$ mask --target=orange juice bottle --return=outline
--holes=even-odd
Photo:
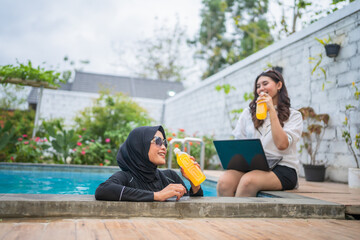
[[[189,155],[185,152],[181,152],[180,149],[176,148],[175,147],[174,152],[176,155],[177,159],[177,163],[181,166],[191,182],[196,186],[200,185],[206,178],[199,167],[195,165],[194,164],[193,160],[191,160]]]
[[[256,111],[256,115],[257,119],[262,120],[264,120],[267,116],[267,104],[264,102],[260,103],[258,103],[257,106]]]
[[[262,120],[264,120],[267,116],[267,106],[266,102],[259,102],[261,103],[257,103],[256,111],[256,115],[257,119]],[[260,94],[261,96],[261,93]]]

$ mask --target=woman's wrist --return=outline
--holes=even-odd
[[[199,191],[201,186],[200,185],[196,186],[194,186],[191,182],[191,185],[192,193],[195,194]]]
[[[269,107],[269,111],[268,109],[270,115],[271,115],[275,114],[277,117],[277,113],[274,107]]]
[[[161,192],[154,192],[154,201],[159,201],[160,199],[160,195],[159,197],[160,193]]]

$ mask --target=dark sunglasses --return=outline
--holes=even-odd
[[[155,143],[156,145],[160,147],[164,144],[165,148],[166,146],[166,149],[168,144],[166,139],[163,139],[157,136],[153,136],[155,137],[151,140],[151,143]]]
[[[265,73],[274,73],[275,74],[277,78],[279,78],[280,81],[280,77],[276,71],[272,69],[268,69],[262,72]]]

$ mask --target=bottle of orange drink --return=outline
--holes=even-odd
[[[257,119],[262,120],[264,120],[267,116],[267,106],[266,102],[261,102],[257,104],[256,111],[256,115]]]
[[[188,177],[191,182],[196,186],[200,185],[206,178],[202,171],[201,170],[198,166],[194,164],[193,160],[191,160],[189,155],[187,153],[183,152],[178,148],[174,148],[174,152],[176,155],[178,165],[182,167],[185,173]]]

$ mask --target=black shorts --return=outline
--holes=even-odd
[[[282,190],[289,190],[294,189],[297,183],[297,175],[296,171],[292,168],[286,166],[278,165],[271,170],[277,175],[282,185]]]

